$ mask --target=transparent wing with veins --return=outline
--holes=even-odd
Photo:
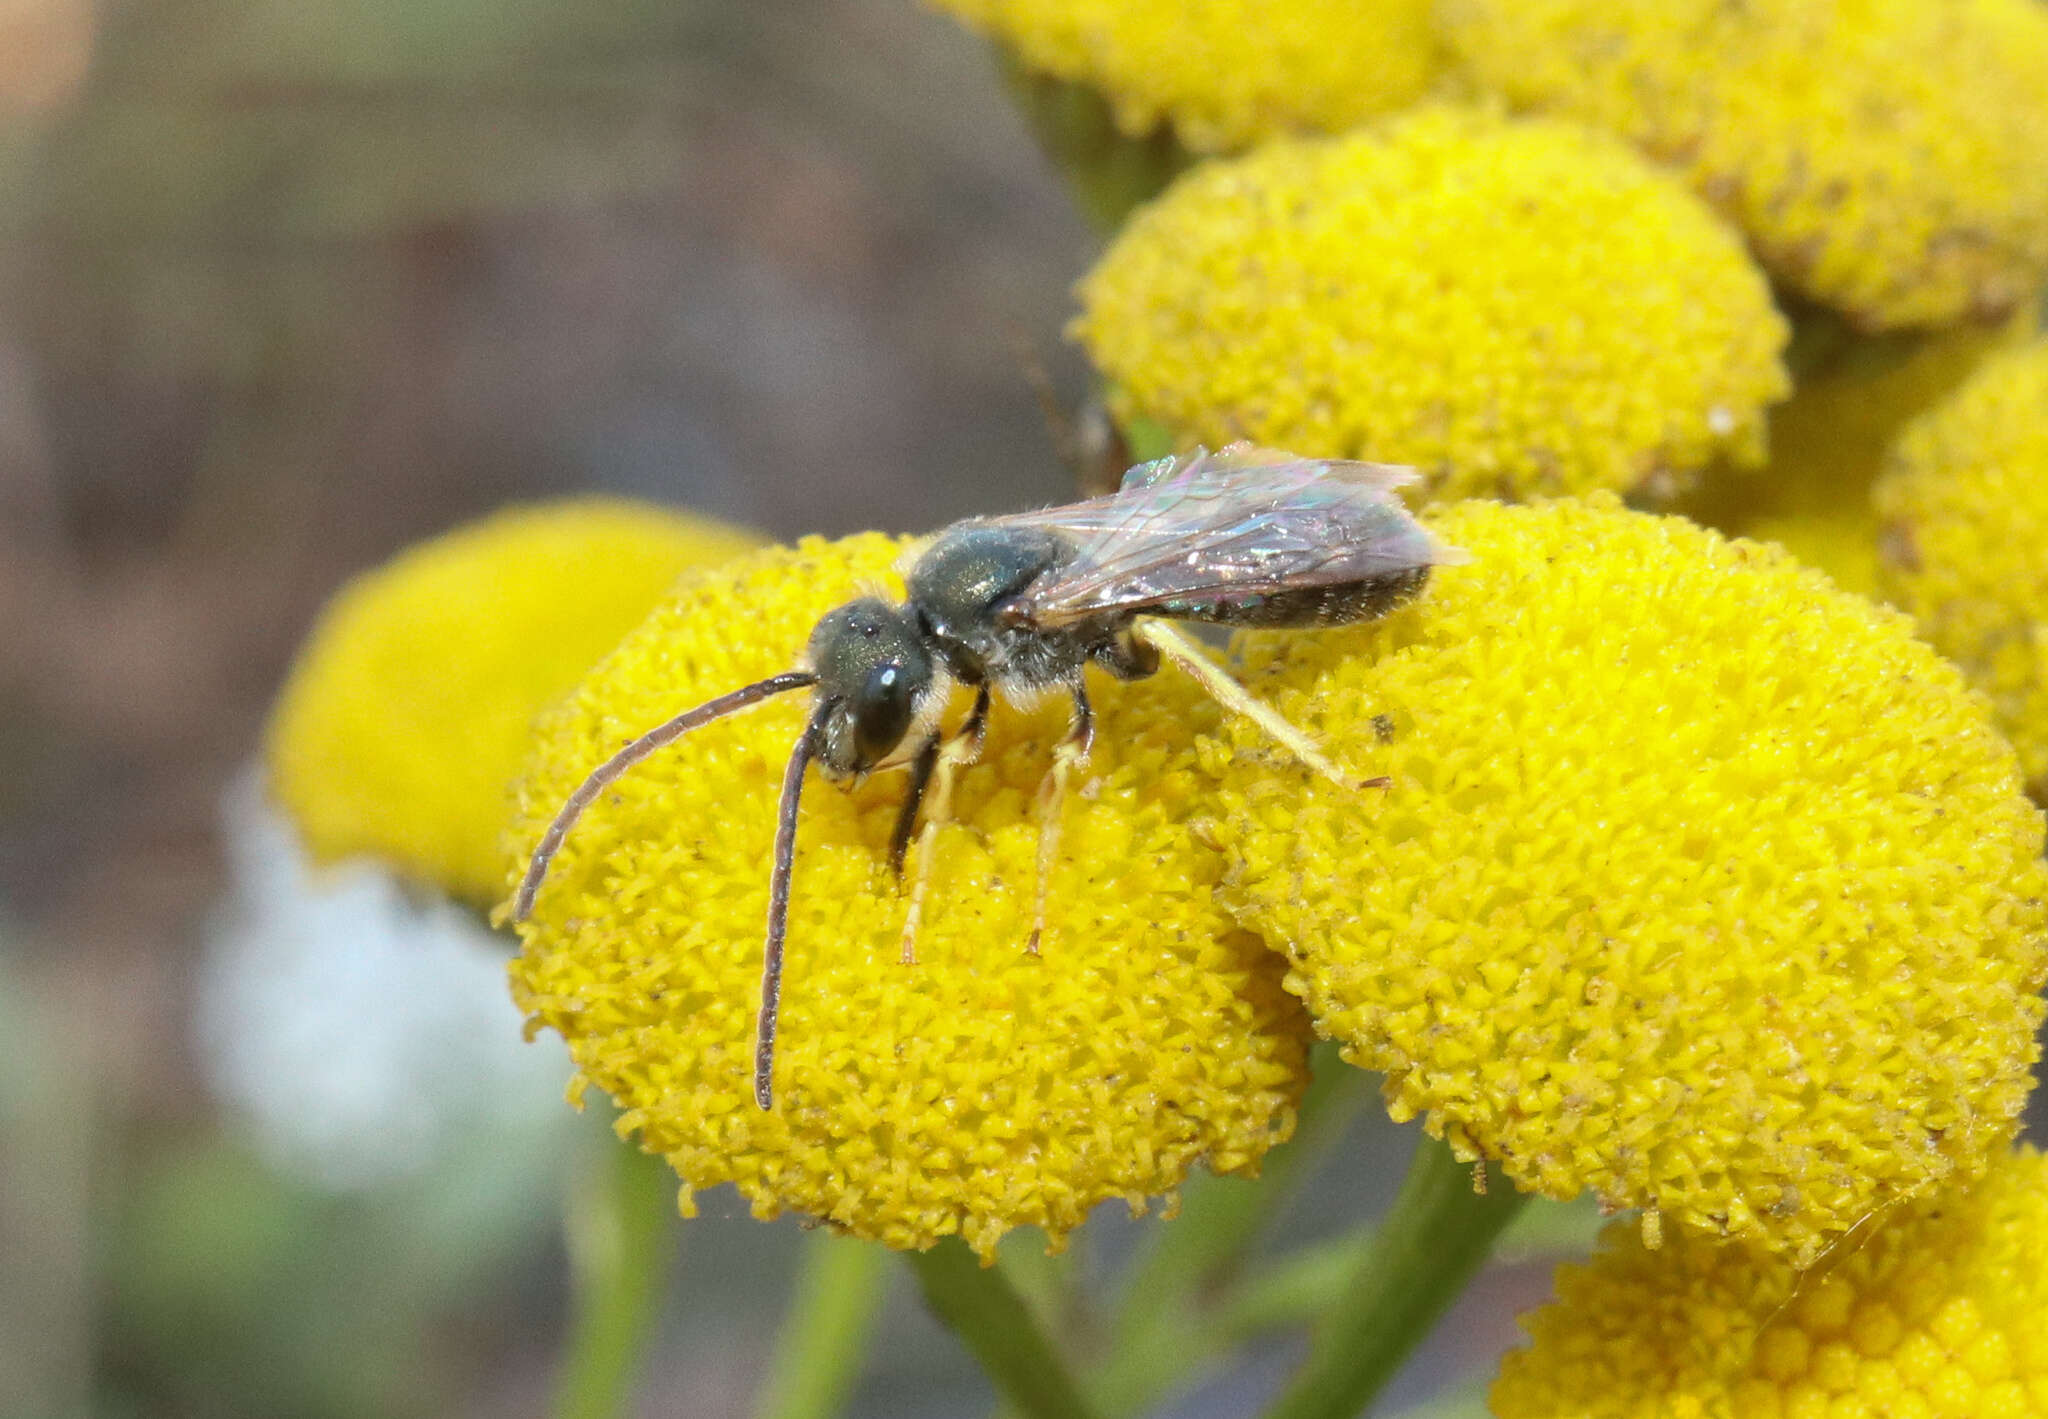
[[[1177,602],[1227,606],[1280,592],[1357,583],[1427,565],[1461,561],[1463,555],[1436,542],[1403,506],[1395,490],[1419,479],[1412,469],[1388,465],[1308,459],[1238,443],[1213,454],[1202,450],[1134,467],[1114,495],[1041,511],[977,520],[978,525],[1027,526],[1060,532],[1076,547],[1073,557],[1044,574],[1004,610],[1007,618],[1048,630],[1110,613],[1171,612]]]

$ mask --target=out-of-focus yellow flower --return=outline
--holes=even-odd
[[[1943,1191],[1870,1220],[1824,1269],[1802,1275],[1747,1250],[1690,1237],[1653,1255],[1627,1225],[1612,1226],[1592,1263],[1559,1268],[1556,1300],[1523,1320],[1534,1345],[1508,1355],[1489,1399],[1497,1419],[2041,1419],[2048,1406],[2048,1159],[2023,1148],[1998,1163],[1969,1191]]]
[[[562,1032],[581,1071],[625,1110],[619,1124],[673,1164],[689,1190],[731,1181],[763,1217],[791,1209],[898,1248],[921,1248],[957,1232],[986,1258],[1008,1228],[1036,1224],[1056,1242],[1098,1201],[1170,1193],[1198,1160],[1222,1172],[1248,1171],[1289,1130],[1306,1074],[1307,1021],[1279,983],[1284,964],[1231,922],[1209,893],[1221,863],[1191,838],[1187,823],[1208,801],[1190,746],[1218,717],[1196,690],[1170,672],[1137,686],[1092,686],[1098,719],[1093,758],[1068,797],[1042,955],[1025,952],[1035,910],[1036,793],[1066,719],[1063,705],[1028,714],[996,707],[982,761],[960,775],[951,826],[941,832],[913,966],[898,960],[906,904],[885,861],[904,776],[881,773],[853,791],[814,781],[805,796],[795,869],[772,1113],[754,1105],[751,1066],[778,782],[807,710],[801,693],[701,729],[631,771],[577,824],[540,895],[513,970],[516,995],[535,1023]],[[773,550],[691,583],[636,630],[544,725],[538,755],[520,791],[519,843],[529,846],[578,780],[628,738],[697,702],[794,666],[817,617],[883,579],[898,544],[868,536]]]
[[[1106,97],[1122,130],[1138,137],[1169,121],[1182,144],[1197,152],[1231,151],[1276,135],[1309,131],[1338,131],[1414,102],[1426,92],[1439,69],[1439,53],[1430,22],[1430,0],[1216,0],[1197,6],[1148,0],[935,0],[934,4],[1006,46],[1025,69],[1093,88]]]
[[[759,542],[738,529],[643,504],[611,499],[582,499],[513,509],[422,544],[350,583],[326,608],[289,676],[267,733],[266,758],[271,786],[317,861],[369,854],[473,904],[495,901],[504,873],[501,838],[510,814],[510,787],[529,749],[533,718],[547,704],[568,691],[688,568],[722,561]]]
[[[2048,340],[1992,359],[1948,401],[1908,427],[1874,496],[1885,525],[1883,583],[1888,596],[1918,619],[1925,635],[1991,697],[1999,724],[2015,743],[2035,792],[2048,794],[2048,557],[2042,554],[2048,543]]]
[[[1787,334],[1762,277],[1714,213],[1614,140],[1555,122],[1517,122],[1434,108],[1336,140],[1275,143],[1245,158],[1198,167],[1137,216],[1082,285],[1078,334],[1107,378],[1119,417],[1151,419],[1188,444],[1248,439],[1314,456],[1374,458],[1421,467],[1436,494],[1522,495],[1607,488],[1670,492],[1722,456],[1753,463],[1762,457],[1763,409],[1789,387],[1777,356]]]
[[[2048,270],[2048,165],[2041,161],[2041,131],[2048,122],[2048,13],[2034,0],[1945,0],[1941,3],[1876,3],[1822,0],[1446,0],[1440,10],[1446,35],[1481,83],[1519,105],[1572,116],[1624,135],[1685,173],[1694,187],[1737,221],[1778,281],[1873,328],[1936,324],[2008,311],[2038,288]]]
[[[1473,561],[1439,570],[1420,605],[1359,629],[1243,640],[1247,683],[1360,771],[1392,776],[1387,796],[1346,794],[1297,773],[1260,773],[1270,752],[1232,727],[1234,759],[1210,751],[1222,798],[1209,834],[1231,861],[1219,889],[1242,922],[1293,957],[1288,983],[1353,1063],[1384,1071],[1395,1117],[1420,1115],[1462,1155],[1495,1158],[1520,1187],[1562,1200],[1589,1189],[1603,1201],[1807,1261],[1869,1211],[1978,1170],[2010,1132],[2027,1088],[2048,931],[2042,823],[1981,703],[1896,613],[1844,593],[1773,546],[1724,540],[1683,520],[1564,500],[1531,508],[1472,501],[1440,509],[1431,526]]]
[[[1969,325],[1929,332],[1857,335],[1832,317],[1812,312],[1798,322],[1788,361],[1798,372],[1792,397],[1770,413],[1770,458],[1764,468],[1712,477],[1681,507],[1688,516],[1726,533],[1782,543],[1802,561],[1826,571],[1845,589],[1878,596],[1878,519],[1869,495],[1891,445],[1905,424],[1946,397],[1992,354],[2030,339],[2037,323],[2030,306],[1999,327]]]

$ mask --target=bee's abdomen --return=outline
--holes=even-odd
[[[1426,584],[1431,568],[1426,564],[1359,581],[1288,590],[1268,594],[1252,593],[1160,603],[1151,613],[1171,618],[1245,627],[1299,628],[1340,625],[1377,618],[1413,598]]]

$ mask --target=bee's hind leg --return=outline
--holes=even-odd
[[[980,753],[990,705],[990,692],[985,684],[978,686],[973,710],[957,731],[938,744],[927,773],[931,785],[930,804],[919,838],[918,862],[901,939],[901,963],[916,964],[915,943],[940,827],[949,821],[953,781],[958,769],[974,762]],[[926,796],[920,783],[898,817],[897,831],[906,847],[919,802]],[[916,784],[920,766],[913,764],[913,780]],[[920,750],[920,765],[926,754]]]
[[[1037,956],[1045,930],[1051,876],[1056,863],[1064,801],[1070,775],[1077,766],[1085,763],[1092,745],[1094,721],[1084,682],[1077,677],[1071,684],[1072,712],[1068,734],[1053,750],[1053,763],[1041,783],[1037,805],[1039,830],[1037,856],[1034,924],[1026,950]]]
[[[1167,622],[1147,619],[1132,627],[1132,640],[1153,650],[1186,673],[1227,710],[1252,720],[1263,732],[1309,768],[1344,788],[1386,787],[1391,781],[1383,777],[1360,779],[1350,775],[1328,758],[1310,736],[1256,697],[1202,653],[1198,645]]]

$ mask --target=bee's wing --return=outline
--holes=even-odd
[[[1439,544],[1409,513],[1393,491],[1418,479],[1414,470],[1387,465],[1309,459],[1238,443],[1211,455],[1203,450],[1134,467],[1117,494],[1077,504],[986,520],[997,525],[1044,527],[1064,533],[1076,546],[1075,556],[1041,576],[1007,610],[1029,624],[1048,629],[1109,612],[1135,613],[1177,601],[1218,601],[1362,581],[1421,566],[1460,560],[1460,554]]]

